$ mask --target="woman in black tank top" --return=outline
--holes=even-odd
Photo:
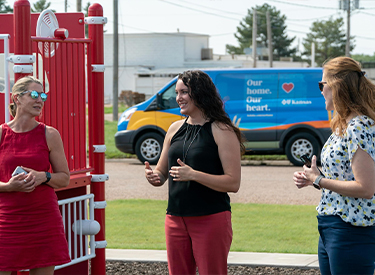
[[[231,214],[230,199],[227,192],[237,192],[240,186],[241,174],[241,154],[244,150],[241,133],[238,128],[234,126],[224,110],[222,101],[210,77],[202,71],[186,71],[178,76],[176,87],[176,100],[181,109],[181,114],[188,117],[184,120],[175,122],[171,126],[166,135],[163,148],[159,162],[154,170],[145,161],[145,175],[150,184],[161,187],[168,178],[169,188],[169,197],[165,224],[169,274],[196,274],[197,267],[200,274],[227,274],[227,259],[232,239]]]

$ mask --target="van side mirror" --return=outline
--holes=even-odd
[[[162,94],[158,93],[157,95],[156,93],[157,109],[161,110],[159,109],[164,109],[163,103]]]

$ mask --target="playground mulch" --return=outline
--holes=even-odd
[[[106,263],[106,275],[121,275],[125,274],[130,275],[139,275],[143,274],[152,275],[168,275],[168,268],[167,263],[141,262],[108,261]],[[269,275],[267,274],[275,275],[320,275],[320,271],[316,268],[306,269],[298,268],[276,267],[256,266],[230,265],[228,265],[228,275]]]

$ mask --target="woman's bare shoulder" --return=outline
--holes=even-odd
[[[181,119],[183,120],[179,120],[172,123],[168,130],[168,132],[175,132],[184,124],[185,120],[186,119]]]
[[[51,126],[46,125],[46,134],[48,139],[48,137],[55,138],[59,138],[60,136],[60,135],[59,131],[55,128]]]
[[[221,122],[214,121],[212,124],[212,130],[218,132],[224,131],[228,130],[233,132],[233,130],[231,126]]]
[[[167,137],[171,138],[181,127],[184,123],[185,119],[181,119],[183,120],[179,120],[172,123],[167,132],[166,137]]]

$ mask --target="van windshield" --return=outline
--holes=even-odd
[[[176,101],[176,91],[175,93],[176,84],[172,84],[162,95],[162,100],[161,102],[163,109],[170,109],[177,108],[179,107]]]

